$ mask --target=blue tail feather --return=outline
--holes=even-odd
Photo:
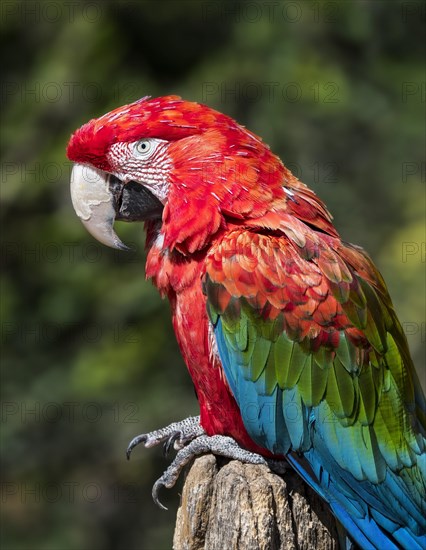
[[[410,550],[426,548],[425,519],[421,512],[408,496],[406,488],[396,474],[389,470],[384,481],[380,484],[374,484],[368,481],[359,482],[354,479],[351,474],[340,467],[321,445],[317,443],[305,456],[314,471],[321,467],[330,472],[326,487],[320,477],[319,484],[338,520],[344,525],[352,539],[362,548],[386,549],[399,548]],[[299,473],[304,477],[303,473],[299,467]]]

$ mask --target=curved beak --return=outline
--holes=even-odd
[[[129,249],[119,238],[114,231],[113,226],[115,220],[130,221],[145,221],[151,219],[161,219],[163,205],[149,190],[139,183],[131,181],[126,184],[111,174],[87,165],[76,163],[73,168],[71,175],[71,197],[74,209],[77,215],[90,234],[100,242],[113,248],[125,250]]]

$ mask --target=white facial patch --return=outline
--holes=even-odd
[[[124,143],[116,143],[111,146],[107,156],[109,162],[114,171],[112,173],[121,180],[126,183],[132,180],[142,184],[148,189],[164,204],[167,198],[169,183],[169,175],[172,168],[172,162],[167,152],[168,141],[154,138],[146,138],[136,142]]]

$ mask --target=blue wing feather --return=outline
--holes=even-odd
[[[262,375],[254,382],[243,375],[245,366],[238,363],[238,354],[231,350],[224,335],[220,316],[214,328],[214,332],[224,373],[240,409],[244,424],[251,438],[261,446],[277,454],[286,454],[291,465],[318,494],[328,502],[338,520],[361,548],[368,550],[397,550],[401,548],[409,550],[426,549],[426,521],[423,512],[424,502],[408,493],[406,483],[388,468],[382,483],[375,484],[368,480],[361,481],[355,480],[351,472],[362,472],[359,457],[339,445],[334,449],[336,458],[342,452],[350,471],[343,469],[331,454],[328,446],[323,444],[324,428],[330,439],[330,426],[326,426],[324,413],[321,419],[320,407],[306,407],[301,400],[296,386],[290,390],[281,390],[277,384],[271,393],[265,392],[265,382]],[[290,451],[305,449],[303,458]],[[336,439],[341,434],[334,432]],[[404,520],[409,526],[404,527]]]

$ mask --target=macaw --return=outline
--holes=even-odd
[[[146,97],[88,122],[73,134],[67,148],[68,158],[75,163],[71,179],[71,195],[75,210],[90,233],[105,245],[126,249],[112,227],[115,220],[144,221],[147,235],[146,275],[170,302],[174,329],[182,355],[194,383],[201,414],[136,438],[129,444],[128,453],[141,441],[147,448],[161,442],[178,450],[175,460],[152,489],[156,500],[160,486],[172,487],[182,467],[195,455],[209,451],[259,465],[284,458],[329,505],[351,541],[364,549],[424,549],[426,545],[425,494],[425,399],[404,336],[383,279],[367,254],[359,247],[342,241],[326,208],[317,195],[295,177],[261,139],[229,117],[201,104],[170,96],[151,99]]]

